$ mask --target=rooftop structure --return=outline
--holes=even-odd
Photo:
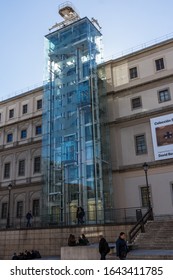
[[[56,30],[60,29],[80,19],[80,17],[78,13],[76,12],[76,8],[73,6],[71,2],[67,1],[60,5],[59,6],[59,13],[63,18],[65,20],[59,23],[55,23],[50,29],[49,27],[49,31]]]

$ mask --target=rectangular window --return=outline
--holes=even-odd
[[[85,126],[85,140],[88,141],[92,140],[92,127],[90,124],[89,126]]]
[[[4,168],[4,179],[10,178],[10,163],[5,163]]]
[[[135,136],[135,141],[136,151],[136,155],[146,154],[147,152],[147,148],[145,139],[145,135],[144,134],[142,135]]]
[[[28,105],[26,104],[23,105],[22,113],[25,114],[27,113]]]
[[[84,122],[85,124],[92,123],[92,113],[90,108],[85,108],[84,115]]]
[[[42,109],[42,99],[38,100],[37,101],[37,110]]]
[[[27,137],[27,130],[25,129],[23,130],[21,130],[21,139],[23,139]]]
[[[134,67],[130,69],[129,68],[130,78],[131,79],[133,79],[138,77],[137,68],[138,67]]]
[[[75,95],[75,91],[70,91],[72,92],[68,92],[67,95],[67,101],[68,105],[70,103],[72,103],[73,96]]]
[[[159,103],[165,102],[171,100],[171,98],[170,94],[169,89],[163,89],[165,90],[158,91],[158,97]]]
[[[10,109],[9,112],[9,118],[13,118],[14,116],[14,109]]]
[[[142,207],[148,207],[149,203],[149,200],[147,187],[142,187],[140,188],[141,192],[141,201]]]
[[[7,217],[7,211],[8,203],[2,203],[1,215],[1,219],[6,219]]]
[[[158,71],[164,69],[164,62],[163,58],[161,58],[156,60],[155,61],[156,71]]]
[[[86,174],[87,180],[89,178],[93,178],[94,176],[94,165],[92,164],[88,165],[86,165]]]
[[[43,126],[39,125],[37,126],[36,126],[35,130],[35,134],[38,135],[40,135],[42,132],[42,127]]]
[[[40,205],[39,201],[40,203],[39,199],[35,199],[34,201],[33,199],[33,207],[32,212],[34,217],[35,217],[40,215]]]
[[[76,178],[78,177],[78,172],[77,167],[69,165],[68,168],[68,179],[69,181],[73,181],[77,179]]]
[[[67,118],[68,118],[72,117],[75,113],[75,111],[68,111],[67,114]]]
[[[132,109],[137,109],[142,107],[141,97],[139,97],[131,99],[131,105]]]
[[[23,201],[18,201],[17,204],[17,211],[16,216],[17,218],[21,218],[23,215]]]
[[[0,123],[2,120],[2,114],[0,112]]]
[[[18,176],[25,176],[25,160],[20,160],[19,163]]]
[[[40,173],[41,171],[41,158],[39,157],[35,157],[34,160],[34,173]]]
[[[13,140],[13,135],[14,134],[10,133],[8,134],[7,135],[7,143],[14,141]]]
[[[93,147],[92,143],[88,142],[90,143],[86,143],[85,152],[85,156],[86,160],[91,160],[93,157]]]

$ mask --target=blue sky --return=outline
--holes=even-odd
[[[63,0],[3,0],[0,6],[0,32],[1,36],[0,45],[0,80],[1,84],[0,91],[0,100],[8,98],[16,92],[18,93],[31,87],[39,84],[43,81],[44,59],[44,35],[48,34],[48,29],[54,24],[63,20],[58,13],[58,6],[64,2]],[[81,17],[96,18],[102,28],[105,59],[124,50],[137,46],[143,43],[148,42],[173,32],[172,14],[173,8],[173,0],[159,0],[118,0],[71,0],[72,4],[75,6]]]

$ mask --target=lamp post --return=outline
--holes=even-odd
[[[148,204],[148,209],[152,208],[151,207],[150,194],[148,182],[148,169],[149,167],[147,163],[145,162],[143,165],[143,169],[145,173],[146,181],[147,192]]]
[[[11,194],[12,184],[9,184],[8,187],[8,192],[9,190],[8,195],[8,208],[7,217],[7,221],[6,228],[9,228],[10,226],[10,206]]]

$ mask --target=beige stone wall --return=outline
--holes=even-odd
[[[123,231],[127,234],[132,226],[128,225],[117,226],[92,226],[80,227],[62,228],[40,229],[13,230],[4,231],[0,231],[0,259],[11,259],[14,252],[18,253],[26,250],[30,250],[34,249],[39,251],[42,256],[60,256],[60,248],[67,245],[68,238],[71,233],[75,235],[76,239],[83,233],[84,233],[91,243],[99,243],[99,235],[102,234],[104,235],[108,242],[114,243],[118,237],[120,232]]]
[[[150,167],[148,171],[148,181],[150,189],[151,195],[151,202],[153,209],[154,215],[155,217],[160,216],[173,216],[173,177],[172,166],[164,166],[162,167],[154,168]],[[116,189],[114,187],[114,200],[117,208],[126,208],[137,207],[141,208],[142,206],[141,193],[140,188],[146,185],[146,181],[144,172],[141,167],[141,170],[129,171],[118,174],[118,173],[113,175],[113,184]]]
[[[9,202],[9,196],[8,185],[11,184],[12,186],[10,198],[10,224],[15,224],[15,228],[19,222],[20,224],[19,218],[16,218],[17,214],[17,203],[22,200],[23,203],[23,211],[22,215],[25,224],[26,222],[25,216],[28,211],[32,209],[34,199],[40,199],[40,210],[41,208],[41,198],[42,176],[41,172],[34,172],[34,158],[40,156],[41,156],[41,143],[42,135],[36,135],[36,126],[41,125],[42,123],[42,109],[37,107],[37,101],[42,99],[43,89],[41,87],[33,90],[0,102],[0,111],[1,115],[0,124],[0,197],[0,217],[1,215],[0,225],[1,229],[6,227],[7,219],[2,217],[2,205]],[[25,174],[21,176],[18,173],[20,160],[25,160]],[[10,175],[8,178],[4,178],[4,167],[6,163],[10,163]],[[13,141],[8,143],[7,142],[7,136],[9,133],[13,133]],[[27,129],[27,138],[21,138],[21,131]],[[9,110],[14,109],[14,116],[9,119]],[[23,114],[23,105],[27,105],[27,112]]]

